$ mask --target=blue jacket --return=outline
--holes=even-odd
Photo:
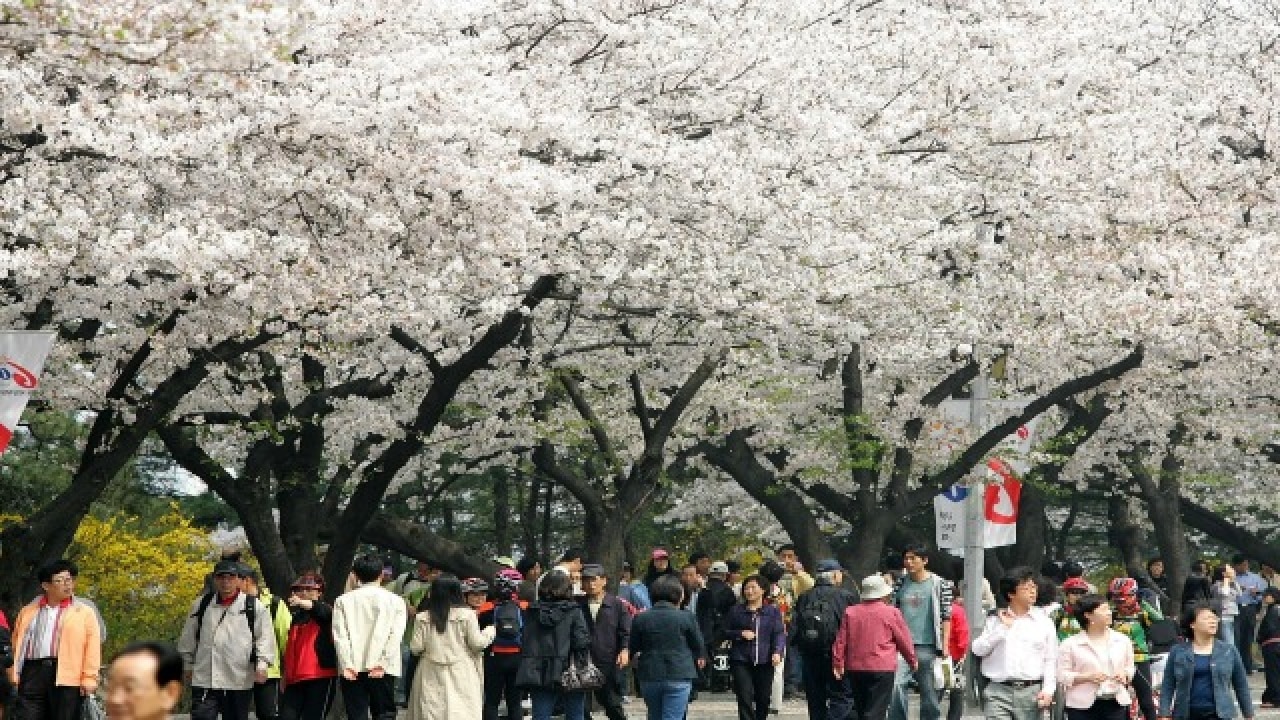
[[[787,644],[785,625],[782,614],[776,605],[764,604],[757,612],[752,612],[742,603],[737,603],[730,609],[724,621],[723,639],[731,640],[730,662],[734,664],[757,665],[766,665],[771,663],[771,654],[783,655]],[[746,630],[752,630],[755,634],[754,640],[744,640],[741,633]]]
[[[1233,694],[1245,718],[1254,718],[1254,712],[1246,675],[1240,655],[1232,645],[1215,638],[1210,663],[1217,717],[1226,720],[1237,717]],[[1158,716],[1183,720],[1189,716],[1190,693],[1194,668],[1194,658],[1191,642],[1181,642],[1174,645],[1168,656],[1160,695]]]

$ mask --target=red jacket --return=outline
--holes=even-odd
[[[847,670],[853,672],[894,672],[897,667],[897,657],[900,653],[909,665],[915,666],[916,656],[913,643],[903,615],[897,608],[881,600],[871,600],[850,606],[846,611],[833,647],[833,669],[842,673]]]
[[[956,599],[953,603],[953,607],[950,622],[950,627],[947,651],[952,660],[957,663],[964,659],[970,640],[970,634],[964,607],[961,599]]]

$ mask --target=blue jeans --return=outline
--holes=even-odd
[[[684,720],[693,681],[687,680],[670,680],[668,681],[641,681],[640,686],[646,706],[648,720]]]
[[[1233,646],[1236,644],[1235,625],[1236,616],[1221,616],[1217,635],[1219,639],[1228,644]]]
[[[558,699],[563,698],[564,717],[568,720],[584,720],[586,694],[582,692],[564,693],[557,690],[532,690],[530,694],[532,705],[532,720],[550,720],[554,711]]]
[[[918,659],[918,669],[913,673],[903,659],[899,656],[897,672],[894,681],[893,693],[888,713],[888,720],[908,720],[908,697],[907,684],[910,677],[915,676],[921,700],[920,720],[939,720],[941,713],[940,697],[936,688],[933,667],[938,654],[936,648],[931,645],[915,645],[914,649]]]

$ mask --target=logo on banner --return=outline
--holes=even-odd
[[[1002,459],[992,458],[986,465],[1001,481],[987,487],[984,499],[984,514],[987,522],[1002,525],[1015,525],[1017,520],[1021,485],[1009,464]]]
[[[0,385],[12,384],[24,391],[34,390],[38,385],[38,377],[25,367],[8,357],[0,357]]]

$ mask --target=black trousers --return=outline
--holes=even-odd
[[[397,709],[394,698],[395,676],[385,675],[380,678],[370,678],[367,672],[358,673],[357,679],[353,681],[341,679],[344,706],[349,720],[386,720],[395,720]]]
[[[253,690],[219,690],[192,686],[191,720],[216,720],[220,715],[223,720],[248,720]]]
[[[893,693],[895,671],[875,672],[857,671],[847,673],[852,698],[853,712],[851,716],[854,720],[885,720]]]
[[[516,675],[520,666],[521,654],[494,654],[486,656],[484,660],[484,697],[483,720],[499,720],[498,709],[501,702],[504,698],[506,702],[508,720],[520,720],[523,714],[521,706],[522,691],[516,686]]]
[[[596,705],[603,709],[607,718],[611,720],[627,720],[625,711],[622,705],[621,696],[617,690],[616,678],[618,671],[616,664],[606,664],[598,663],[597,665],[605,679],[605,684],[588,695],[587,718]]]
[[[1245,671],[1249,673],[1254,672],[1255,664],[1252,651],[1256,631],[1258,611],[1258,605],[1240,605],[1235,624],[1235,643],[1244,665]]]
[[[1121,705],[1114,700],[1096,699],[1092,706],[1087,709],[1064,708],[1067,720],[1126,720],[1130,709],[1129,705]]]
[[[1280,642],[1261,646],[1266,683],[1265,689],[1261,697],[1261,702],[1280,706]]]
[[[254,712],[258,720],[276,720],[279,716],[280,694],[280,678],[269,678],[265,683],[255,684],[252,692],[253,696]]]
[[[79,686],[57,686],[56,681],[57,660],[28,660],[24,663],[18,686],[15,707],[17,720],[78,720],[81,706],[81,695]]]
[[[852,703],[847,680],[838,680],[833,676],[831,656],[822,654],[805,653],[801,661],[803,684],[810,718],[814,720],[848,720],[852,707]]]
[[[964,713],[966,688],[953,688],[946,691],[948,702],[948,706],[946,716],[946,720],[961,720]]]
[[[337,677],[295,682],[287,686],[282,696],[280,711],[280,720],[324,720],[335,699],[337,684]]]
[[[1151,669],[1150,660],[1135,663],[1135,672],[1132,684],[1140,711],[1145,720],[1157,720],[1157,709],[1155,705],[1151,680]]]
[[[739,720],[767,720],[771,701],[773,679],[775,670],[782,671],[781,667],[775,668],[770,662],[758,665],[751,665],[736,663],[731,664],[731,670],[737,703]]]

